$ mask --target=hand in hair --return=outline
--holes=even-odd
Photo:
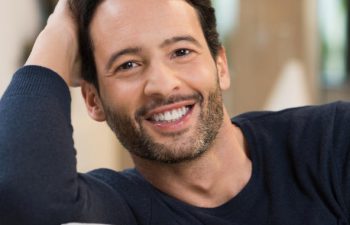
[[[79,86],[81,82],[80,64],[80,60],[78,48],[77,27],[74,20],[68,5],[68,0],[59,0],[54,11],[50,16],[45,27],[38,36],[31,52],[25,64],[26,65],[36,65],[48,68],[58,73],[65,81],[70,86]]]

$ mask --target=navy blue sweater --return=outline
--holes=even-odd
[[[350,218],[350,104],[341,102],[320,106],[305,107],[275,112],[264,112],[246,113],[231,120],[241,128],[246,138],[251,159],[253,163],[253,174],[248,184],[238,195],[226,203],[216,208],[201,208],[192,206],[171,197],[153,187],[135,169],[120,172],[104,169],[100,169],[84,174],[77,173],[75,154],[70,117],[70,97],[68,88],[62,79],[52,71],[38,66],[27,66],[16,72],[11,83],[0,102],[0,225],[55,225],[72,222],[124,225],[260,225],[342,225],[349,224]]]

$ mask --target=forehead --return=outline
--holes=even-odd
[[[202,35],[202,31],[197,13],[193,7],[184,0],[105,0],[97,9],[94,17],[91,23],[90,31],[95,47],[106,45],[106,40],[111,39],[122,44],[134,44],[132,42],[152,39],[154,42],[158,39],[167,38],[178,35],[180,33],[187,33],[187,35]]]

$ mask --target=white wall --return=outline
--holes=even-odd
[[[19,65],[19,59],[21,56],[24,43],[32,38],[34,33],[38,30],[39,19],[39,14],[36,0],[11,0],[9,1],[1,1],[0,6],[0,27],[1,31],[0,40],[0,60],[1,64],[0,69],[0,97],[2,95],[12,76],[12,75]]]

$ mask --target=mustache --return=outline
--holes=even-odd
[[[144,116],[150,111],[158,107],[176,103],[181,101],[192,100],[201,103],[203,102],[203,96],[198,93],[194,93],[196,94],[188,95],[175,95],[165,98],[161,97],[157,97],[152,99],[145,105],[136,111],[136,118],[139,118]]]

